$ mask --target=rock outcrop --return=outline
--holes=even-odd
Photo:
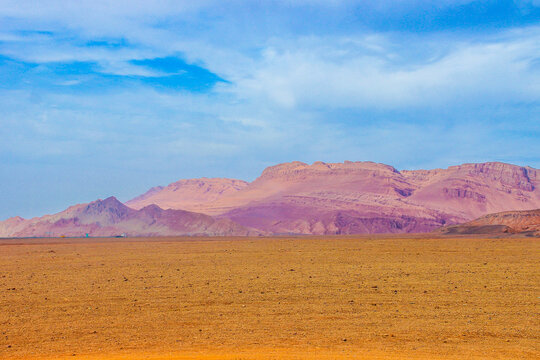
[[[540,236],[540,208],[535,210],[515,211],[511,211],[489,214],[469,222],[458,225],[446,226],[436,231],[440,233],[452,235],[455,234],[488,234],[492,235],[499,234],[520,234],[532,236]]]

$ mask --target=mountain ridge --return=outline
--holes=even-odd
[[[182,179],[165,186],[161,186],[153,187],[146,192],[126,202],[127,205],[133,208],[138,209],[158,201],[162,208],[184,209],[199,204],[210,202],[216,200],[219,196],[228,194],[239,190],[248,185],[246,181],[234,179],[222,178],[208,178],[205,177],[196,179]],[[176,199],[172,203],[167,200],[172,197]],[[181,201],[183,207],[178,207],[177,202]]]
[[[326,163],[318,161],[311,164],[296,161],[267,167],[253,182],[224,178],[181,179],[166,186],[157,186],[123,204],[114,198],[72,206],[60,213],[27,220],[12,218],[0,223],[0,235],[8,233],[7,229],[20,228],[23,224],[54,223],[60,221],[59,226],[66,228],[99,223],[101,227],[114,226],[129,230],[128,223],[138,232],[148,219],[148,213],[158,214],[170,227],[175,216],[180,218],[188,213],[207,216],[201,225],[202,232],[210,232],[207,222],[230,221],[216,233],[249,233],[255,229],[262,234],[321,234],[391,233],[428,232],[440,227],[467,222],[486,214],[510,210],[527,210],[540,208],[540,173],[537,169],[498,162],[472,163],[450,166],[445,169],[421,170],[399,170],[389,165],[366,161],[360,162]],[[196,229],[178,229],[178,233],[196,233]],[[180,211],[169,215],[168,210]],[[138,220],[130,224],[132,217]],[[162,229],[161,233],[173,233]]]
[[[111,196],[103,200],[99,199],[90,203],[74,205],[59,213],[26,220],[8,221],[0,222],[0,237],[79,236],[117,236],[123,234],[130,236],[176,236],[180,235],[201,236],[223,236],[227,235],[236,236],[255,235],[259,232],[246,228],[227,219],[215,219],[207,215],[182,210],[162,209],[157,205],[153,204],[138,210],[130,208]]]
[[[411,231],[425,232],[450,223],[461,223],[490,212],[528,208],[540,206],[539,180],[540,176],[537,169],[498,162],[472,163],[450,166],[445,169],[421,170],[398,170],[393,166],[368,161],[362,162],[325,163],[318,161],[310,165],[303,162],[296,161],[267,167],[258,178],[237,191],[226,194],[206,203],[192,204],[174,203],[174,199],[169,199],[169,206],[231,219],[244,225],[279,233],[314,233],[327,234],[349,232],[351,228],[362,228],[364,232]],[[350,222],[345,225],[338,219],[349,218]]]

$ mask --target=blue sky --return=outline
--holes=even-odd
[[[540,0],[504,1],[443,0],[435,1],[331,1],[313,0],[283,1],[50,1],[45,2],[4,0],[0,2],[0,126],[3,136],[0,146],[0,220],[15,215],[29,217],[60,211],[69,205],[114,195],[125,201],[153,186],[193,177],[228,177],[252,180],[267,166],[292,160],[339,162],[346,160],[368,160],[386,163],[401,169],[445,167],[466,162],[501,161],[540,168]]]

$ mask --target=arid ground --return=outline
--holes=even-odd
[[[350,237],[244,238],[76,239],[0,239],[0,359],[291,359],[540,359],[540,240],[531,238],[482,239]]]

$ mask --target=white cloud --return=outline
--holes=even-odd
[[[449,102],[474,103],[478,104],[511,101],[538,101],[540,97],[540,71],[531,67],[540,52],[540,28],[530,28],[526,31],[503,33],[499,39],[477,42],[456,41],[441,55],[417,59],[405,59],[406,54],[400,53],[399,47],[414,46],[426,47],[426,44],[393,44],[382,36],[381,46],[374,52],[366,52],[364,44],[360,40],[356,43],[348,39],[330,38],[311,39],[306,42],[287,43],[283,46],[264,49],[261,60],[255,64],[250,73],[246,73],[235,81],[234,91],[242,98],[260,96],[282,107],[358,107],[394,108],[424,105],[441,105]]]
[[[474,40],[463,41],[439,35],[410,37],[381,33],[370,33],[329,36],[316,35],[298,38],[294,36],[255,37],[241,44],[222,41],[231,27],[220,27],[218,20],[209,31],[186,34],[173,26],[160,26],[161,22],[183,21],[197,23],[201,12],[224,6],[214,1],[188,2],[164,1],[82,1],[78,2],[50,1],[45,5],[7,0],[0,5],[0,15],[24,20],[18,26],[24,27],[27,20],[59,34],[54,36],[41,36],[30,43],[18,39],[25,36],[2,33],[10,41],[3,46],[2,53],[21,60],[40,63],[45,62],[89,61],[98,63],[102,72],[121,75],[160,76],[158,71],[134,65],[128,61],[182,54],[190,62],[199,63],[233,84],[218,86],[218,92],[233,101],[274,104],[285,108],[314,107],[398,108],[429,103],[433,105],[454,101],[534,101],[538,99],[539,75],[528,66],[539,51],[540,31],[538,27],[502,32],[493,38],[482,41]],[[97,39],[125,39],[129,46],[116,48],[84,46],[84,40]],[[446,7],[466,4],[470,0],[434,2],[421,0],[399,3],[409,8],[414,5]],[[323,5],[319,1],[291,2],[275,2],[283,6]],[[393,2],[384,1],[368,3],[371,8],[389,8]],[[336,1],[328,6],[354,6],[346,2]],[[412,57],[416,51],[422,55]]]

